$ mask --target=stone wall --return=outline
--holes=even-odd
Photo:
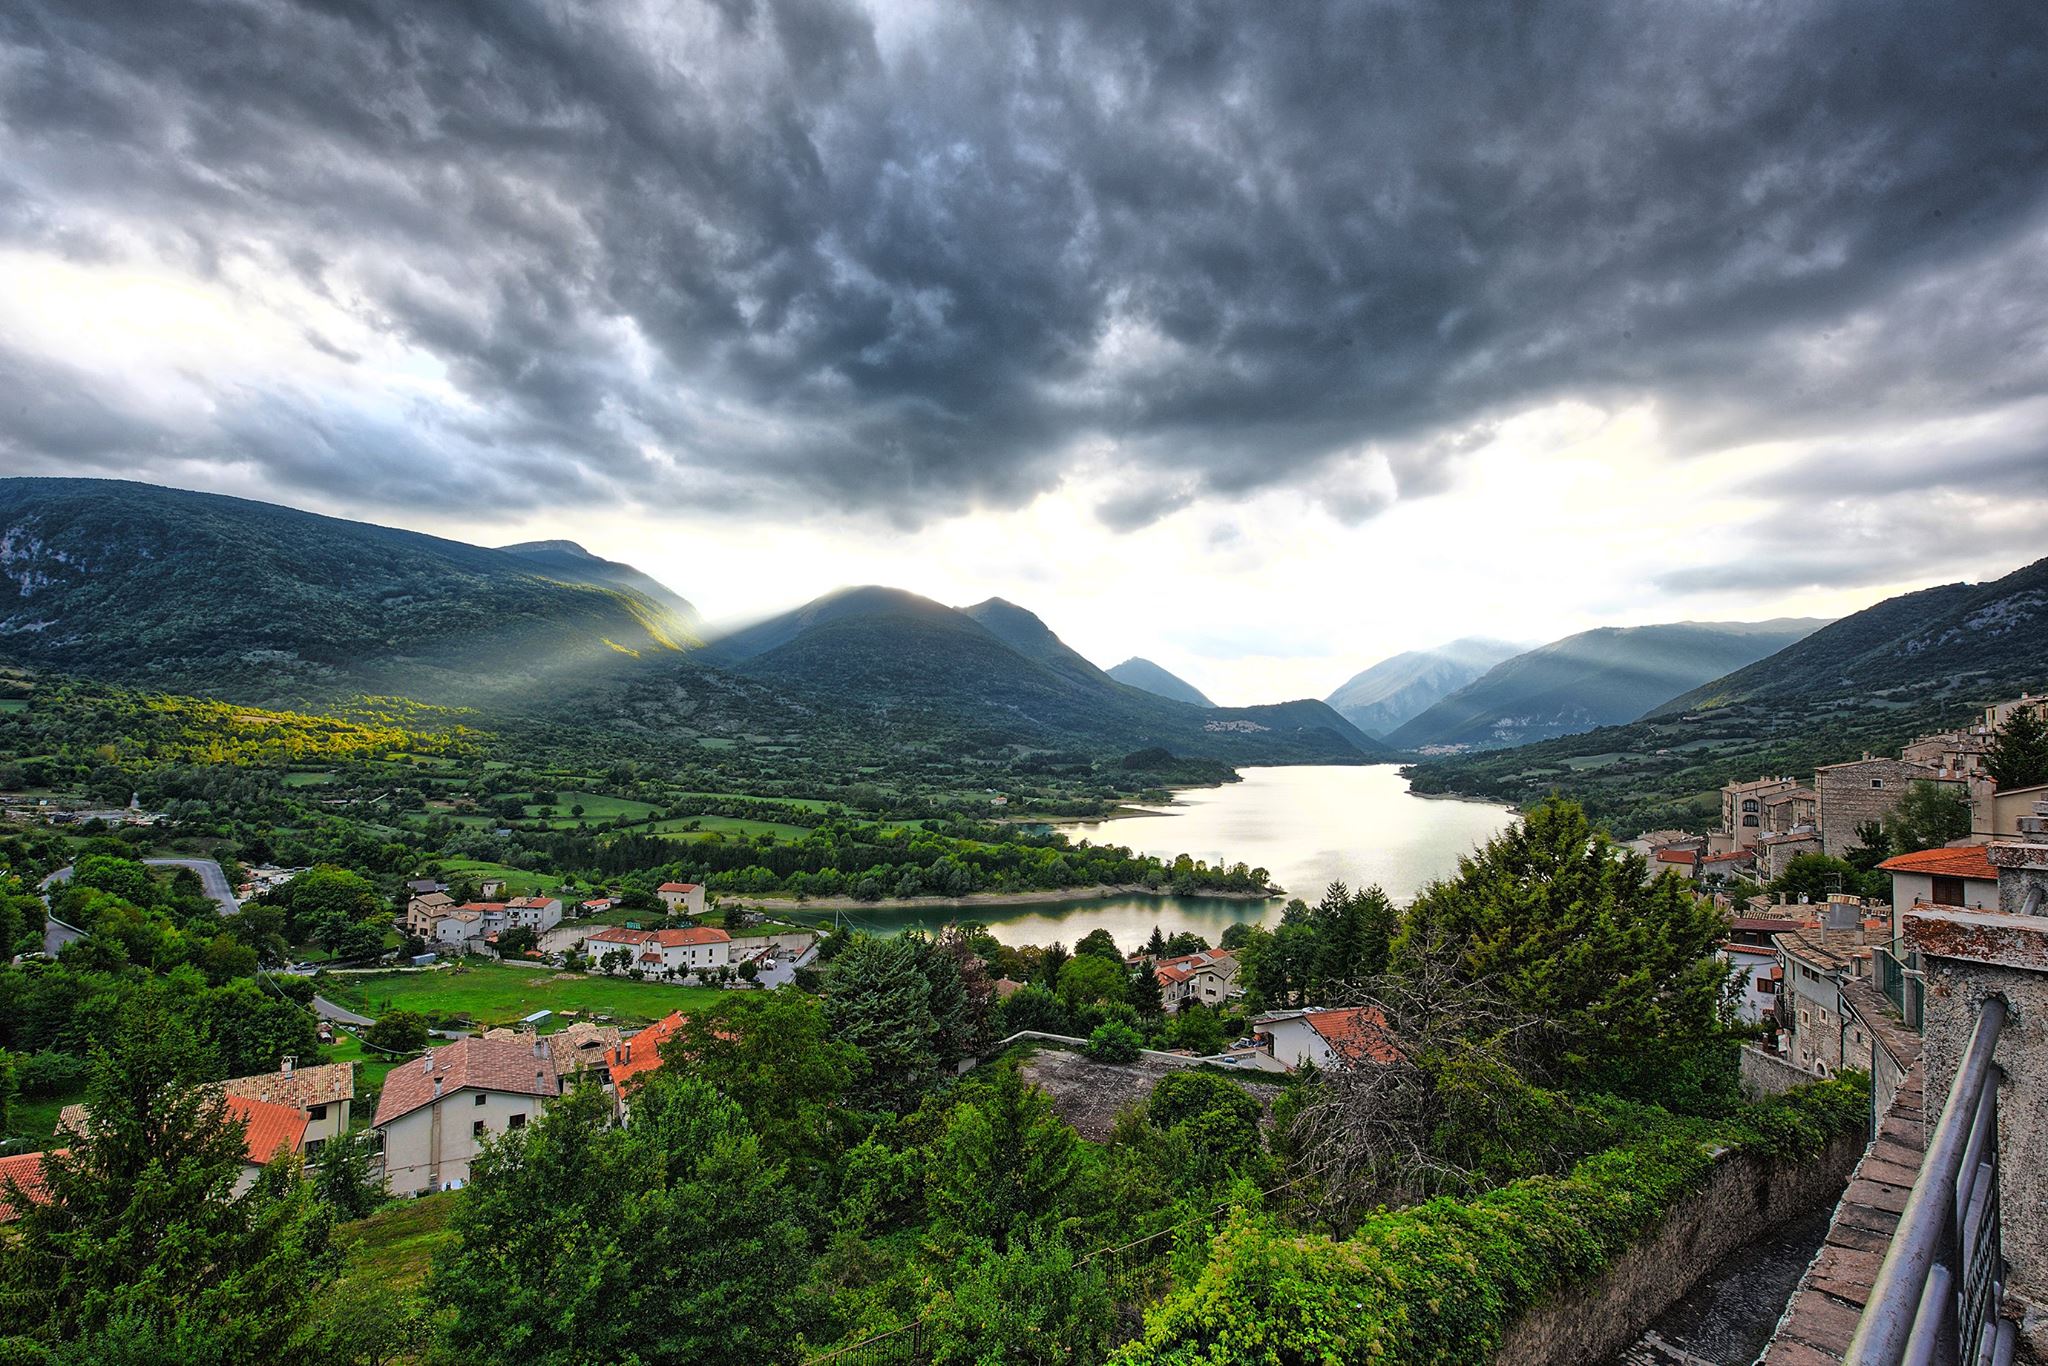
[[[1510,1330],[1494,1360],[1497,1366],[1549,1366],[1553,1363],[1603,1361],[1633,1341],[1656,1317],[1685,1295],[1723,1258],[1785,1221],[1827,1206],[1837,1198],[1866,1146],[1866,1135],[1861,1131],[1835,1139],[1819,1160],[1777,1160],[1733,1153],[1724,1156],[1705,1186],[1676,1205],[1657,1231],[1623,1255],[1604,1275],[1523,1316]]]
[[[1783,1093],[1816,1080],[1815,1075],[1753,1045],[1745,1045],[1740,1049],[1739,1062],[1740,1085],[1743,1095],[1752,1100]]]
[[[1838,859],[1859,844],[1855,829],[1863,823],[1882,820],[1895,807],[1913,781],[1934,779],[1938,771],[1929,767],[1886,758],[1872,758],[1817,768],[1815,782],[1824,853]],[[1873,782],[1881,782],[1883,787],[1872,787]]]

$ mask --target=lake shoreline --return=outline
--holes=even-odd
[[[1099,884],[1083,887],[1021,891],[971,893],[956,897],[884,898],[867,902],[848,896],[806,898],[803,902],[757,895],[737,904],[749,911],[786,914],[813,911],[888,911],[1046,905],[1078,901],[1127,897],[1154,897],[1164,900],[1200,899],[1257,902],[1276,900],[1288,895],[1282,888],[1253,892],[1202,889],[1187,893],[1157,890],[1140,884]]]

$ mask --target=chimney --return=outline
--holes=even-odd
[[[434,1060],[432,1052],[428,1051],[422,1058],[423,1070],[425,1074],[431,1075],[434,1069]]]
[[[295,1055],[285,1055],[282,1060],[281,1067],[282,1075],[289,1076],[293,1073],[295,1062]]]

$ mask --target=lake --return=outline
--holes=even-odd
[[[1421,798],[1410,793],[1397,765],[1246,768],[1240,783],[1181,792],[1175,805],[1099,821],[1062,824],[1070,839],[1122,845],[1169,860],[1183,852],[1210,863],[1241,861],[1265,868],[1287,895],[1314,902],[1333,879],[1357,887],[1377,883],[1399,903],[1411,899],[1427,882],[1454,872],[1458,857],[1501,831],[1514,816],[1510,808],[1484,803]],[[844,913],[848,922],[886,934],[913,927],[935,929],[954,920],[979,920],[1007,945],[1073,942],[1095,928],[1106,928],[1126,950],[1142,944],[1156,923],[1169,934],[1190,928],[1213,940],[1234,920],[1277,921],[1286,898],[1261,902],[1223,898],[1119,895],[1019,904]]]

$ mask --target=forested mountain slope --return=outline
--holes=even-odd
[[[1409,651],[1384,659],[1355,675],[1324,700],[1371,736],[1384,736],[1456,690],[1478,679],[1493,667],[1522,652],[1528,647],[1484,638],[1462,638],[1428,650]]]
[[[1191,684],[1152,661],[1139,657],[1132,657],[1106,671],[1109,677],[1129,686],[1136,687],[1155,695],[1201,707],[1214,707],[1215,703]]]

